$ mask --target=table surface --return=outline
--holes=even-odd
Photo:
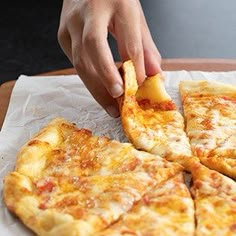
[[[168,71],[183,70],[187,70],[214,71],[229,71],[236,70],[236,60],[226,59],[163,59],[162,64],[162,69]],[[15,80],[4,83],[0,87],[0,130],[3,124],[8,107],[10,99],[11,94],[15,84],[16,80]],[[76,73],[75,69],[71,68],[67,68],[69,69],[65,69],[54,71],[49,72],[41,74],[39,75],[63,75],[76,74]]]

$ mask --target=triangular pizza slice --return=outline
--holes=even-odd
[[[157,154],[171,161],[176,161],[181,164],[187,166],[186,161],[192,158],[192,154],[189,141],[184,131],[184,120],[181,114],[177,110],[175,104],[165,90],[163,79],[160,75],[156,75],[145,80],[142,86],[138,88],[135,71],[132,61],[127,61],[121,66],[121,71],[124,81],[124,94],[121,101],[119,101],[120,105],[122,125],[125,133],[132,144],[138,149],[144,150],[151,153]]]
[[[182,171],[182,167],[177,164],[168,162],[160,157],[136,150],[132,145],[127,143],[123,144],[105,137],[94,137],[89,130],[76,128],[73,124],[63,119],[58,118],[51,122],[23,146],[18,156],[15,170],[7,175],[4,180],[4,200],[8,208],[19,217],[24,224],[39,235],[92,235],[108,226],[130,210],[149,190]]]
[[[120,236],[143,235],[156,236],[158,235],[167,236],[171,235],[176,236],[193,236],[195,232],[194,204],[187,187],[184,182],[182,172],[147,193],[141,199],[128,213],[124,215],[114,224],[104,231],[99,233],[98,236]]]
[[[180,86],[180,90],[186,122],[186,131],[190,141],[193,154],[199,158],[203,164],[209,167],[236,179],[236,87],[232,85],[211,81],[192,81],[181,81]]]
[[[217,235],[221,236],[232,235],[236,235],[236,182],[230,178],[223,175],[216,171],[210,169],[206,167],[199,163],[193,163],[191,168],[191,172],[193,177],[193,185],[191,191],[194,199],[195,205],[196,210],[195,211],[197,228],[196,229],[196,236],[200,236]]]

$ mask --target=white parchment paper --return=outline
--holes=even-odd
[[[49,76],[32,77],[21,75],[14,88],[11,98],[9,107],[4,124],[0,133],[0,235],[8,236],[19,235],[33,235],[19,220],[9,213],[4,204],[2,199],[3,177],[9,172],[13,170],[18,150],[32,135],[38,131],[52,119],[59,116],[74,122],[80,127],[91,129],[95,135],[105,135],[120,141],[127,141],[122,131],[119,118],[117,119],[110,118],[92,97],[84,86],[79,77],[75,75],[67,76]],[[182,112],[178,90],[179,81],[184,80],[213,80],[236,85],[236,71],[226,72],[175,71],[169,72],[164,72],[166,79],[166,88],[168,92],[177,104],[180,111]]]

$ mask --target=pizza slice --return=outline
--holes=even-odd
[[[211,81],[182,81],[180,84],[180,88],[181,98],[183,103],[184,113],[186,121],[186,131],[190,141],[193,154],[199,158],[203,164],[209,167],[236,179],[236,102],[236,87],[222,83]]]
[[[94,137],[89,130],[76,128],[73,124],[63,119],[58,118],[51,122],[22,147],[17,158],[16,169],[4,178],[4,200],[9,210],[16,214],[26,226],[39,235],[93,235],[98,231],[105,228],[125,214],[132,208],[134,204],[142,198],[146,192],[183,170],[180,165],[168,162],[157,156],[135,150],[132,145],[127,143],[123,144],[105,137]]]
[[[164,182],[164,183],[145,194],[139,202],[126,214],[121,216],[121,217],[117,222],[107,229],[99,233],[98,236],[140,235],[158,236],[157,235],[167,236],[171,235],[176,236],[178,235],[193,236],[195,231],[194,203],[184,182],[182,172],[172,178]]]
[[[191,191],[194,199],[195,205],[196,210],[195,211],[197,228],[196,229],[196,236],[210,236],[208,235],[221,236],[236,235],[236,182],[230,178],[223,175],[216,171],[211,170],[199,163],[194,163],[191,168],[191,172],[193,177],[193,185]]]
[[[190,146],[189,141],[184,131],[184,120],[181,114],[177,110],[175,104],[165,90],[163,79],[160,75],[156,75],[145,80],[142,86],[138,88],[134,66],[131,61],[126,61],[121,68],[121,73],[123,77],[125,89],[123,99],[119,101],[120,105],[122,126],[126,135],[130,141],[137,148],[152,153],[157,154],[171,161],[176,161],[185,166],[189,159],[193,158]]]

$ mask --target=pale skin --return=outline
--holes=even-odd
[[[161,56],[154,43],[147,25],[140,2],[137,0],[64,0],[62,9],[58,34],[58,40],[62,49],[73,65],[85,85],[95,99],[107,112],[111,117],[118,117],[119,113],[116,98],[123,94],[123,82],[115,64],[107,39],[109,31],[116,40],[119,53],[121,60],[125,61],[129,59],[133,61],[136,71],[138,84],[141,85],[146,76],[150,76],[161,72]]]

